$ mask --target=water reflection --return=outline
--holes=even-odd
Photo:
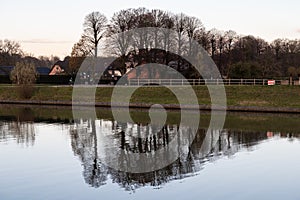
[[[275,119],[282,123],[282,127],[286,127],[286,131],[282,130],[276,131],[275,124],[273,123],[274,117],[260,116],[233,115],[229,114],[224,130],[212,129],[208,130],[203,126],[197,132],[191,146],[187,145],[191,142],[181,136],[190,134],[191,130],[188,126],[180,128],[177,123],[170,122],[164,126],[160,131],[157,126],[148,124],[147,121],[141,120],[137,123],[131,123],[115,121],[108,117],[101,116],[98,120],[84,119],[73,121],[68,113],[59,108],[51,108],[46,112],[31,107],[27,108],[22,107],[15,110],[9,110],[4,114],[0,114],[0,144],[7,143],[10,141],[30,146],[35,144],[37,127],[41,122],[50,124],[52,126],[60,126],[68,130],[67,136],[70,140],[72,150],[79,159],[82,165],[82,174],[86,184],[92,187],[98,188],[110,182],[117,184],[121,187],[128,191],[134,191],[139,188],[146,186],[160,187],[169,182],[200,174],[209,162],[214,162],[222,158],[230,158],[235,157],[238,152],[245,151],[253,151],[262,143],[272,139],[282,137],[292,142],[300,139],[300,135],[296,131],[292,131],[288,128],[293,127],[299,130],[293,123],[294,118],[284,118]],[[175,162],[164,168],[153,172],[145,173],[128,173],[117,170],[105,165],[102,161],[106,158],[118,160],[123,165],[133,165],[136,163],[126,160],[126,153],[139,153],[150,154],[167,146],[176,136],[178,140],[178,153],[179,157]],[[256,122],[258,125],[262,120],[265,126],[252,126],[251,129],[241,129],[237,125],[249,122]],[[112,147],[120,150],[116,151],[111,151]]]
[[[16,141],[19,144],[24,144],[27,146],[31,146],[34,144],[35,140],[35,129],[32,116],[33,111],[29,108],[22,108],[24,109],[20,109],[16,117],[8,116],[2,118],[5,118],[0,121],[0,142],[5,142],[12,139]]]
[[[86,183],[93,187],[99,187],[107,182],[109,178],[126,190],[133,190],[147,185],[157,187],[173,180],[177,180],[196,175],[204,168],[207,162],[213,162],[222,157],[231,157],[240,151],[250,151],[254,150],[256,145],[272,137],[299,137],[299,135],[275,133],[271,132],[224,130],[213,130],[199,129],[195,138],[191,146],[185,146],[185,148],[178,148],[180,157],[172,164],[160,170],[148,173],[128,173],[116,170],[104,165],[101,161],[100,157],[119,160],[120,164],[131,165],[136,163],[124,161],[124,155],[119,152],[111,152],[110,147],[114,145],[128,153],[150,153],[166,146],[173,137],[179,137],[179,142],[189,144],[181,139],[182,134],[189,134],[190,128],[184,127],[180,132],[177,125],[165,125],[162,130],[157,132],[156,128],[147,124],[142,124],[120,123],[115,121],[103,120],[82,120],[75,123],[70,130],[71,136],[72,149],[82,162],[83,168],[83,175]],[[108,144],[101,142],[106,140],[102,137],[109,137],[111,142]]]
[[[98,145],[96,131],[95,120],[82,120],[79,122],[75,122],[73,126],[70,129],[71,141],[71,145],[75,155],[79,156],[83,166],[83,175],[86,183],[94,187],[98,187],[105,184],[107,180],[107,174],[108,176],[107,168],[103,165],[101,163],[98,157]]]

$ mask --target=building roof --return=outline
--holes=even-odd
[[[11,70],[12,71],[14,67],[12,66],[0,66],[0,75],[10,75]]]
[[[14,67],[15,66],[0,66],[0,75],[7,75],[9,76]],[[48,75],[50,71],[51,70],[47,67],[36,67],[36,70],[39,75]]]
[[[66,72],[68,70],[70,57],[68,56],[66,57],[65,57],[63,61],[60,60],[55,63],[51,68],[48,74],[51,75],[55,75],[63,73],[61,72]],[[59,72],[57,72],[55,68],[57,67],[58,65],[60,68]]]
[[[46,67],[36,67],[36,70],[39,75],[48,75],[50,72],[50,68]]]

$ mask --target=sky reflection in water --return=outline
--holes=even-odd
[[[277,131],[271,126],[273,118],[278,116],[251,116],[246,117],[236,114],[228,117],[229,121],[223,130],[208,130],[209,140],[203,140],[206,132],[205,127],[200,128],[191,146],[179,150],[181,155],[178,160],[165,168],[154,172],[139,174],[121,172],[106,166],[101,162],[101,158],[119,159],[119,152],[109,152],[110,145],[114,145],[129,152],[150,152],[168,145],[168,141],[178,136],[177,131],[178,125],[174,123],[167,124],[161,132],[139,140],[134,137],[138,134],[144,134],[155,129],[143,121],[135,124],[114,121],[104,117],[94,120],[69,121],[61,118],[46,119],[42,116],[24,120],[10,116],[2,116],[0,123],[0,199],[92,199],[96,198],[113,199],[200,199],[300,199],[298,188],[300,177],[300,148],[299,141],[300,135],[295,131],[283,131],[284,129]],[[265,120],[265,127],[254,127],[252,131],[245,123],[244,128],[236,125],[262,118]],[[100,132],[111,139],[109,144],[103,144]],[[294,120],[291,116],[283,116],[282,122]],[[187,127],[181,130],[181,134],[188,134],[189,129]],[[243,121],[234,121],[234,117]],[[201,149],[202,144],[206,147]]]

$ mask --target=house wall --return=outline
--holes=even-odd
[[[58,75],[64,72],[64,70],[58,65],[54,65],[56,66],[53,66],[49,74],[50,75]]]

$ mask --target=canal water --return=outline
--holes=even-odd
[[[115,121],[109,109],[97,109],[97,119],[89,119],[83,115],[82,119],[73,119],[71,107],[32,107],[0,105],[0,196],[0,200],[20,199],[24,200],[45,199],[184,199],[281,199],[300,199],[300,119],[300,115],[244,113],[227,113],[226,121],[223,128],[208,127],[210,117],[210,113],[201,113],[201,122],[195,136],[190,141],[186,141],[191,130],[188,126],[179,126],[180,113],[173,111],[168,112],[168,119],[165,125],[159,129],[154,124],[150,124],[147,110],[130,110],[134,122],[120,121]],[[167,166],[154,171],[139,173],[122,171],[106,164],[105,160],[116,160],[128,167],[137,164],[126,159],[126,155],[135,153],[149,155],[158,150],[166,148],[175,137],[180,145],[178,152],[178,158]]]

